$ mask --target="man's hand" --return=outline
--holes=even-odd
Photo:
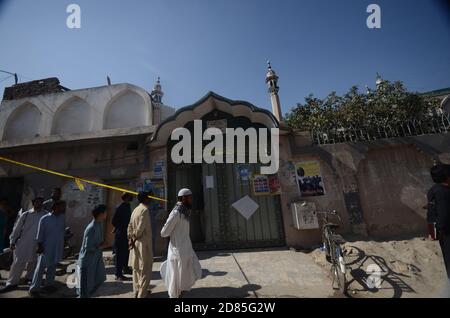
[[[133,238],[129,238],[128,245],[128,249],[130,250],[134,249],[135,245],[135,239]]]
[[[42,244],[38,244],[37,250],[37,254],[42,254],[44,252],[44,248],[43,248]]]
[[[14,251],[16,247],[15,244],[11,243],[13,244],[10,244],[10,247],[11,251]]]

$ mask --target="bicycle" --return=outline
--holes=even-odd
[[[346,291],[346,265],[344,257],[344,252],[342,246],[346,242],[341,235],[335,233],[335,230],[340,226],[337,224],[329,222],[328,217],[330,215],[337,216],[341,223],[341,219],[335,210],[330,212],[316,212],[316,214],[323,214],[322,223],[322,234],[323,248],[325,249],[327,262],[328,260],[332,265],[331,269],[333,277],[332,286],[333,290],[337,279],[338,287],[339,291],[344,294]]]

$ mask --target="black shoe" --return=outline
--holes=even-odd
[[[126,277],[122,275],[120,276],[116,276],[116,281],[130,281],[130,278]]]
[[[46,286],[42,288],[42,291],[46,293],[53,293],[57,291],[57,288],[54,286]]]
[[[29,291],[28,293],[31,298],[40,298],[41,296],[39,292],[35,291]]]
[[[0,294],[15,290],[18,287],[15,285],[7,285],[1,289],[0,290]]]
[[[133,271],[129,268],[125,268],[123,271],[124,274],[128,275],[132,275]]]

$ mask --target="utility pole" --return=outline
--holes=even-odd
[[[8,74],[14,76],[15,81],[15,85],[19,84],[18,83],[18,78],[17,73],[12,73],[7,71],[1,70],[0,71],[0,72]]]

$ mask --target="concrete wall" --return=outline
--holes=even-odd
[[[107,86],[76,90],[30,97],[14,100],[3,100],[0,107],[0,140],[16,144],[26,137],[45,137],[53,135],[66,135],[101,131],[105,129],[130,128],[134,127],[149,126],[153,125],[152,104],[149,94],[142,88],[129,84],[119,84]],[[110,135],[114,137],[114,129]]]
[[[280,163],[279,178],[282,191],[281,196],[283,218],[286,242],[287,246],[301,248],[310,247],[321,242],[321,229],[307,230],[299,230],[294,227],[291,205],[294,202],[305,201],[314,202],[317,210],[322,211],[328,211],[337,210],[343,220],[341,232],[350,232],[349,218],[344,201],[343,191],[344,183],[338,181],[334,172],[331,168],[319,154],[304,148],[304,151],[294,152],[291,151],[292,136],[284,136],[280,138]],[[305,161],[319,161],[321,168],[321,172],[324,182],[324,187],[326,191],[325,196],[302,198],[299,192],[296,180],[288,169],[288,161],[294,163]],[[295,145],[302,147],[302,143],[305,139],[300,138]]]
[[[313,146],[307,133],[290,135],[290,151],[280,153],[281,158],[295,162],[313,160],[319,160],[326,191],[325,196],[303,198],[304,200],[315,202],[318,210],[336,209],[343,217],[343,226],[340,231],[347,234],[355,234],[380,239],[426,234],[426,211],[422,208],[426,203],[426,193],[432,184],[429,174],[429,170],[435,160],[450,163],[450,134],[428,135],[414,137],[386,139],[363,144],[359,143]],[[283,191],[282,195],[287,245],[304,247],[321,241],[317,231],[300,231],[293,229],[289,202],[302,199],[294,186],[284,186]],[[279,171],[283,176],[283,168]]]
[[[411,235],[423,233],[425,227],[426,211],[422,208],[426,203],[426,191],[432,184],[429,174],[429,168],[434,164],[431,157],[419,152],[415,146],[400,145],[398,146],[369,150],[365,159],[361,161],[357,174],[364,221],[367,227],[367,231],[370,236],[381,238],[387,238],[397,235]]]

